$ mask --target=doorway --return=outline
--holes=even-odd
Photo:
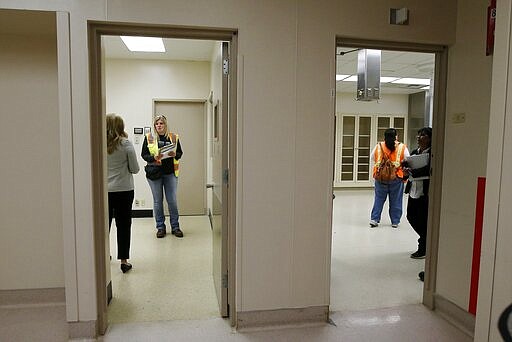
[[[103,101],[105,93],[104,75],[101,42],[103,36],[140,36],[168,38],[214,40],[224,42],[228,47],[221,63],[230,67],[222,69],[222,93],[220,118],[222,127],[226,127],[223,133],[224,140],[220,151],[221,161],[218,166],[223,169],[218,174],[236,174],[236,59],[237,43],[236,30],[207,30],[189,28],[134,25],[124,25],[90,22],[89,28],[90,77],[91,91],[91,126],[94,196],[95,259],[97,272],[98,312],[98,329],[100,334],[104,333],[107,327],[107,268],[109,264],[107,255],[105,230],[106,224],[106,187],[104,175],[106,169],[105,146],[104,128],[105,105]],[[220,218],[221,226],[219,234],[224,243],[212,245],[213,255],[223,256],[213,261],[212,273],[220,279],[214,283],[224,287],[216,290],[222,315],[230,318],[232,326],[236,320],[234,309],[235,292],[235,240],[234,211],[235,177],[231,176],[224,181],[216,182],[217,193],[221,193],[221,213]]]
[[[444,92],[446,81],[447,52],[445,47],[383,42],[370,42],[351,39],[337,38],[337,84],[336,127],[334,178],[333,226],[331,266],[331,310],[360,310],[421,302],[433,309],[433,295],[435,288],[435,270],[440,209],[436,203],[440,202],[441,190],[445,103]],[[423,265],[410,264],[418,261],[409,258],[409,254],[417,249],[416,241],[418,237],[409,225],[405,216],[407,201],[405,196],[402,219],[398,229],[391,228],[391,221],[372,231],[368,223],[373,200],[371,151],[378,141],[382,139],[383,128],[395,127],[399,133],[399,140],[406,143],[412,149],[416,147],[416,130],[424,126],[433,127],[432,145],[434,150],[431,165],[433,172],[430,182],[427,255]],[[356,67],[359,51],[368,49],[377,50],[382,54],[382,67],[380,71],[379,94],[373,102],[369,97],[355,101],[359,71]],[[387,87],[396,89],[390,93],[399,93],[399,87],[404,87],[407,98],[403,99],[394,95],[393,101],[402,101],[403,112],[383,99],[386,93],[383,83],[404,78],[421,78],[416,75],[389,75],[390,69],[385,67],[385,62],[392,60],[403,65],[404,71],[407,71],[407,61],[414,55],[427,58],[416,64],[426,70],[429,58],[433,67],[430,83],[424,84],[413,83],[428,80],[413,80],[409,84],[397,82]],[[355,64],[353,70],[349,71],[340,69],[340,58],[351,54]],[[411,104],[422,98],[426,115],[412,115]],[[399,292],[405,284],[392,274],[401,275],[406,272],[412,289]],[[419,267],[426,272],[425,283],[421,283],[418,276]],[[386,205],[381,215],[384,221],[388,215]],[[349,88],[349,96],[342,92]]]

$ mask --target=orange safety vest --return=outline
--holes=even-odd
[[[387,147],[385,143],[379,142],[381,148],[376,148],[374,154],[375,164],[373,168],[373,176],[374,178],[380,165],[382,161],[382,152],[387,153],[385,154],[389,156],[389,160],[395,165],[397,172],[396,170],[397,177],[402,178],[405,176],[401,167],[401,163],[404,159],[404,152],[405,146],[403,143],[395,142],[395,151],[390,151]]]

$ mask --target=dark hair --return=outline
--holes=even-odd
[[[432,128],[430,127],[423,127],[418,130],[418,135],[427,135],[430,139],[432,136]]]
[[[392,128],[389,128],[385,130],[384,135],[384,139],[386,147],[391,151],[394,151],[395,149],[395,142],[397,134],[397,133],[396,129]]]

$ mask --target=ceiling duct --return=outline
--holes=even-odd
[[[357,83],[357,93],[356,100],[361,101],[365,101],[380,100],[380,80],[381,58],[381,51],[379,50],[361,49],[358,53],[357,74],[358,78]]]

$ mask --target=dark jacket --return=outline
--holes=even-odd
[[[431,153],[431,149],[427,152],[430,154],[428,162],[429,163],[425,166],[420,168],[415,169],[411,169],[408,174],[414,178],[415,178],[427,176],[430,176],[430,169]],[[423,190],[424,196],[428,196],[430,180],[429,178],[422,180],[418,180],[423,182]],[[405,192],[405,193],[409,193],[409,192],[411,188],[412,184],[411,180],[408,180],[406,185]],[[411,152],[411,155],[414,155],[419,154],[419,149],[416,149]],[[408,167],[406,160],[403,164],[406,167]]]
[[[177,139],[176,156],[172,157],[161,160],[161,165],[157,165],[160,167],[163,174],[174,174],[174,159],[179,160],[183,154],[179,138]],[[141,152],[141,156],[146,162],[151,164],[155,163],[155,158],[150,154],[148,146],[147,137],[145,137],[144,140]],[[159,135],[159,139],[158,143],[160,148],[171,143],[171,140],[163,135]]]

